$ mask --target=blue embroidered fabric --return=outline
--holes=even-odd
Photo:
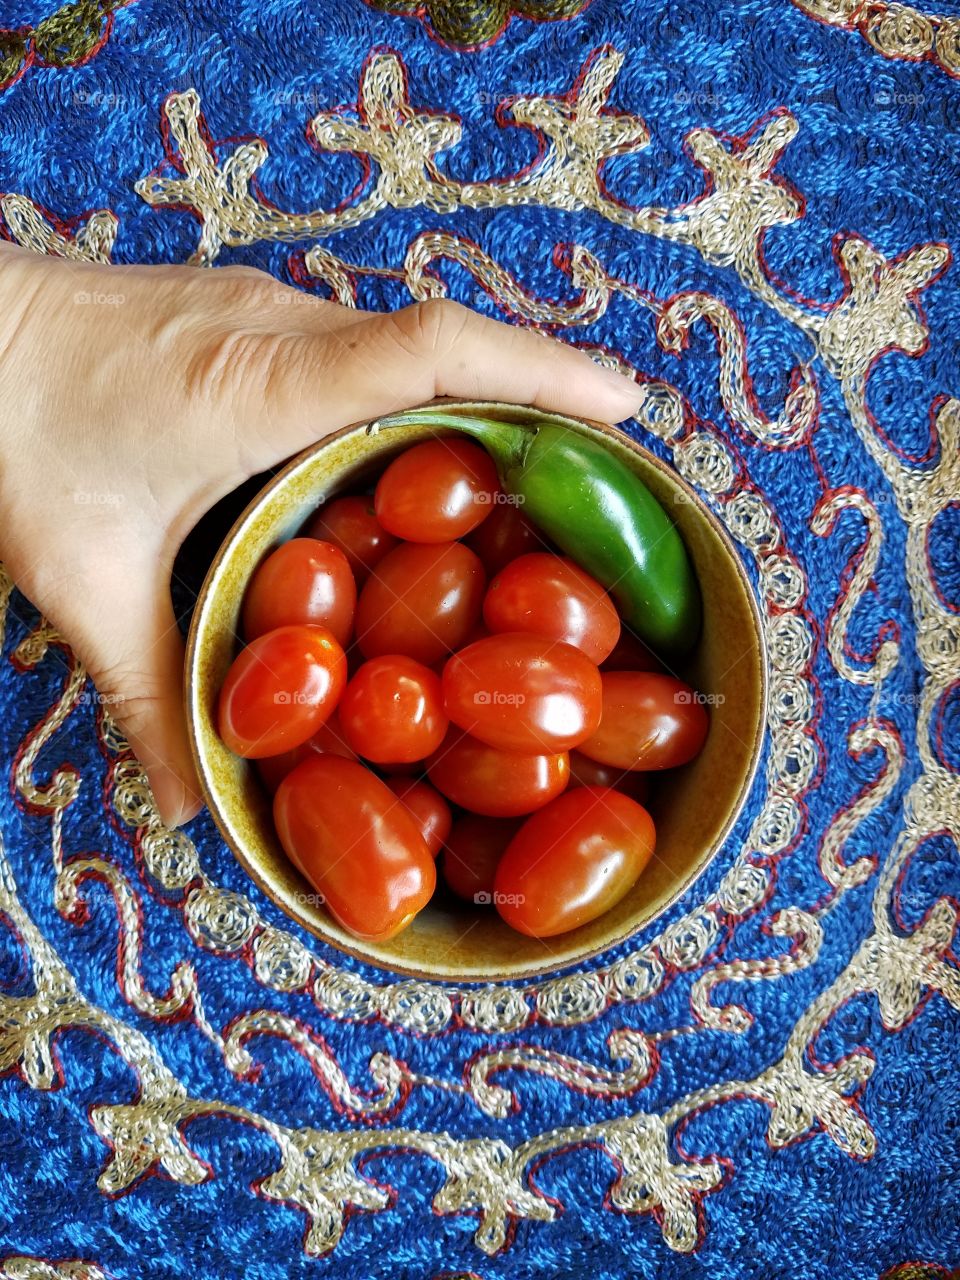
[[[0,672],[3,870],[0,899],[0,1276],[147,1277],[526,1277],[930,1278],[960,1265],[960,990],[955,943],[960,889],[960,299],[951,255],[960,239],[960,4],[925,9],[834,0],[599,1],[524,7],[383,3],[217,5],[141,0],[117,6],[2,0],[0,182],[3,235],[43,252],[80,252],[114,262],[251,263],[300,288],[368,309],[396,308],[438,289],[488,315],[537,326],[637,375],[647,396],[629,431],[696,485],[736,540],[762,610],[772,685],[763,763],[737,827],[704,878],[643,935],[570,971],[496,988],[420,982],[358,963],[298,929],[244,875],[205,814],[175,837],[160,828],[138,766],[66,645],[16,590],[7,598]],[[253,138],[263,146],[244,174],[227,164]]]

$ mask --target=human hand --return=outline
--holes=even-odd
[[[174,556],[187,533],[212,504],[243,482],[346,424],[420,404],[439,395],[518,402],[616,423],[636,412],[641,397],[635,384],[575,350],[531,331],[486,319],[447,299],[427,301],[390,313],[367,313],[303,295],[253,268],[117,267],[40,257],[0,243],[0,555],[17,585],[70,642],[144,766],[162,819],[175,826],[201,807],[182,708],[183,647],[169,595]]]

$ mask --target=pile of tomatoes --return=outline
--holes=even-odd
[[[218,704],[219,733],[230,751],[255,762],[273,800],[274,823],[283,848],[339,924],[355,936],[380,941],[406,927],[435,893],[437,854],[448,891],[471,902],[492,905],[509,925],[527,935],[546,938],[593,920],[628,893],[652,855],[656,832],[645,805],[649,773],[683,764],[700,752],[709,726],[703,701],[625,630],[609,594],[570,559],[556,554],[500,486],[494,464],[482,447],[462,437],[428,439],[399,455],[383,471],[373,495],[339,496],[320,508],[303,532],[270,553],[254,574],[242,605],[243,647],[227,675]]]

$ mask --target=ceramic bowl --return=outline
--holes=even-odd
[[[475,981],[517,978],[574,965],[617,944],[651,923],[699,877],[721,848],[747,796],[761,751],[765,719],[766,665],[759,613],[748,577],[725,530],[692,489],[660,460],[614,427],[572,418],[564,420],[573,432],[602,443],[647,485],[680,528],[702,589],[704,610],[701,642],[675,671],[708,698],[712,725],[704,749],[695,762],[657,776],[651,808],[658,832],[655,856],[631,892],[603,916],[569,933],[539,941],[511,930],[492,909],[455,903],[439,895],[401,935],[380,943],[355,939],[309,899],[312,889],[285,856],[272,826],[270,799],[251,764],[230,754],[215,732],[217,694],[239,646],[239,615],[246,584],[265,554],[296,533],[322,500],[370,482],[393,456],[433,433],[429,427],[389,427],[361,422],[329,436],[293,460],[268,483],[237,520],[212,563],[197,600],[188,637],[185,687],[189,732],[205,800],[228,846],[254,881],[292,919],[328,943],[360,959],[403,974],[446,980]],[[488,412],[522,422],[524,411],[516,406],[443,401],[445,409]]]

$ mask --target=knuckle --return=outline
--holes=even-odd
[[[409,353],[421,356],[427,354],[442,355],[453,347],[472,320],[474,314],[462,304],[447,298],[430,298],[418,302],[391,314],[394,337]]]
[[[216,268],[207,276],[216,283],[222,305],[244,309],[257,305],[270,293],[280,292],[284,287],[270,275],[254,267],[241,265]]]
[[[151,728],[158,718],[164,699],[161,693],[150,688],[145,677],[132,669],[108,666],[100,670],[91,670],[90,674],[101,701],[109,710],[127,738],[132,741],[141,740],[149,736]]]
[[[262,379],[263,351],[263,336],[235,330],[229,330],[209,337],[188,360],[184,377],[186,393],[191,399],[218,402],[231,398],[240,385],[256,384]]]

